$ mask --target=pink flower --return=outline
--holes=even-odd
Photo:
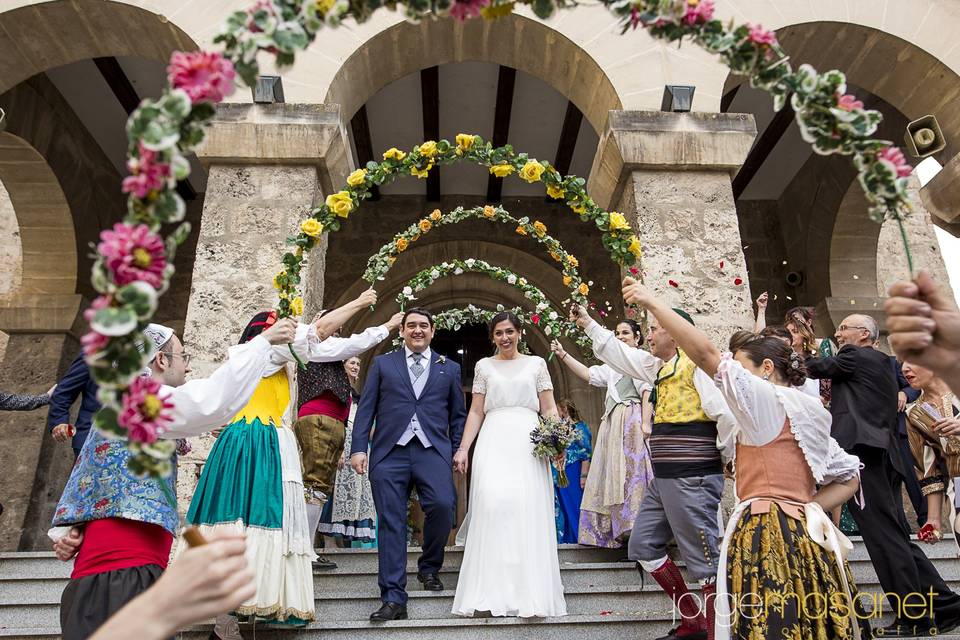
[[[908,164],[903,154],[898,147],[892,146],[888,146],[877,153],[877,160],[887,165],[891,171],[895,173],[898,177],[905,177],[910,176],[913,170],[912,166]]]
[[[735,286],[739,286],[743,284],[743,282],[742,278],[738,277],[737,276],[734,280],[734,284]]]
[[[838,95],[837,98],[837,108],[847,111],[851,111],[857,109],[863,109],[864,103],[858,100],[853,95],[849,94]]]
[[[134,226],[124,223],[117,223],[112,230],[104,230],[101,234],[101,240],[97,250],[105,259],[105,264],[113,274],[116,284],[122,286],[135,281],[143,281],[158,290],[162,285],[166,261],[163,242],[160,237],[150,231],[147,226],[142,224]]]
[[[132,157],[127,161],[127,166],[132,175],[123,179],[122,188],[123,193],[132,193],[140,199],[145,199],[155,192],[159,191],[166,186],[172,186],[172,172],[169,164],[157,162],[158,153],[147,148],[140,143],[138,157]]]
[[[88,309],[84,311],[84,318],[88,323],[91,322],[94,316],[98,310],[109,307],[112,301],[110,297],[102,295],[94,299]]]
[[[539,314],[532,314],[531,317],[531,322],[536,325],[538,325],[541,319]]]
[[[81,337],[82,351],[87,358],[95,355],[105,349],[109,342],[109,337],[103,335],[92,330]]]
[[[450,13],[453,18],[461,22],[480,15],[480,10],[489,4],[489,0],[453,0]]]
[[[763,45],[774,45],[777,41],[775,33],[764,29],[760,25],[752,23],[748,23],[749,32],[748,36],[748,40],[756,44]]]
[[[679,283],[669,278],[668,283],[670,286],[675,288],[679,288]]]
[[[226,96],[231,95],[235,89],[234,82],[236,74],[231,61],[214,52],[197,51],[192,53],[176,52],[172,54],[170,64],[167,69],[168,79],[172,87],[184,90],[194,103],[203,102],[219,103]]]
[[[124,395],[122,401],[122,405],[118,420],[119,425],[127,429],[130,441],[146,443],[152,443],[156,441],[159,435],[166,431],[172,421],[172,412],[173,404],[158,395],[162,383],[147,376],[140,376],[134,380]]]
[[[635,266],[631,266],[629,269],[630,273],[635,276],[639,276],[639,269]]]
[[[682,20],[688,25],[702,24],[712,19],[714,11],[714,0],[687,0],[687,4],[685,13]]]

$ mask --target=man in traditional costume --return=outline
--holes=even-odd
[[[111,439],[93,428],[85,442],[56,510],[51,531],[58,557],[65,561],[76,555],[73,572],[61,599],[61,627],[64,640],[81,640],[91,635],[97,628],[128,601],[151,586],[165,569],[179,521],[176,506],[169,497],[175,493],[176,473],[165,479],[135,476],[127,466],[131,455],[125,439]],[[160,438],[173,439],[195,436],[221,425],[249,400],[276,353],[284,351],[294,336],[294,322],[285,320],[256,340],[230,349],[228,360],[208,378],[184,382],[190,360],[172,329],[153,323],[143,331],[155,353],[145,374],[163,385],[153,400],[168,406],[171,422]]]
[[[282,358],[271,362],[253,394],[219,435],[207,459],[186,517],[188,524],[198,525],[203,535],[218,530],[245,534],[249,558],[256,576],[257,590],[256,595],[236,610],[237,614],[288,626],[304,626],[315,618],[312,561],[316,559],[304,496],[303,471],[293,426],[297,410],[294,360],[287,350]],[[300,329],[294,347],[304,360],[315,362],[338,362],[368,350],[386,339],[394,326],[392,322],[346,338],[329,337],[302,350],[299,346]],[[376,303],[376,294],[371,288],[355,300],[317,320],[316,332],[330,337],[351,315]],[[271,313],[263,312],[251,319],[241,337],[240,344],[250,341],[274,321]],[[236,640],[241,636],[231,615],[217,618],[214,634],[222,640]]]
[[[647,342],[651,351],[627,347],[613,333],[590,318],[584,309],[576,307],[577,323],[591,337],[595,354],[615,371],[653,385],[654,423],[648,440],[654,476],[644,496],[629,539],[628,556],[646,570],[671,597],[681,616],[681,624],[657,640],[707,640],[713,638],[715,586],[722,532],[719,510],[724,481],[721,448],[732,445],[735,424],[731,412],[710,377],[693,363],[655,319],[650,320]],[[667,556],[666,545],[674,538],[691,579],[701,583],[701,599],[691,597],[679,569]],[[692,325],[693,319],[685,311],[674,310]]]

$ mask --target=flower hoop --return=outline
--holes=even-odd
[[[296,53],[305,49],[323,27],[335,27],[348,17],[362,23],[381,7],[402,8],[409,19],[449,15],[459,20],[480,16],[491,18],[512,13],[517,0],[258,0],[247,10],[232,13],[214,41],[224,46],[224,54],[207,52],[173,53],[168,71],[168,85],[158,99],[144,100],[127,121],[129,175],[122,183],[128,198],[127,216],[112,232],[103,231],[91,282],[99,294],[85,316],[92,328],[82,341],[93,378],[101,385],[102,411],[95,417],[95,426],[107,435],[128,438],[135,455],[130,465],[149,475],[169,475],[173,444],[157,440],[145,454],[134,434],[117,422],[130,383],[152,356],[142,332],[169,283],[176,248],[186,238],[190,227],[183,222],[167,237],[160,236],[160,224],[182,222],[185,206],[174,187],[190,173],[185,157],[196,149],[215,111],[214,105],[233,91],[236,74],[252,87],[259,72],[257,53],[267,50],[279,68],[293,64]],[[734,74],[749,76],[751,85],[772,93],[777,111],[790,99],[803,135],[818,154],[851,154],[874,220],[895,219],[900,226],[909,266],[914,270],[902,222],[911,209],[906,178],[912,171],[899,150],[888,142],[870,138],[882,117],[846,93],[844,74],[834,70],[820,75],[807,64],[793,71],[774,33],[752,24],[726,26],[714,18],[714,0],[600,0],[621,22],[624,32],[641,26],[653,37],[676,42],[686,38],[722,59]],[[286,317],[295,311],[304,251],[314,247],[323,231],[335,231],[374,184],[382,184],[401,174],[426,177],[433,166],[464,158],[488,166],[491,174],[502,177],[515,173],[530,182],[543,181],[550,196],[564,199],[584,222],[593,222],[604,232],[603,245],[616,262],[627,267],[640,257],[640,241],[632,234],[610,232],[620,221],[598,207],[585,192],[583,178],[563,177],[547,163],[515,154],[510,146],[495,148],[474,136],[460,134],[455,143],[428,141],[408,153],[391,148],[381,163],[371,163],[350,175],[347,188],[332,195],[302,226],[293,251],[283,255],[283,270],[274,281],[281,295],[277,316]],[[569,0],[518,0],[542,18],[576,3]]]
[[[567,252],[557,240],[548,234],[546,226],[540,221],[531,222],[528,217],[516,218],[511,215],[501,206],[488,205],[467,209],[459,207],[446,215],[437,209],[395,236],[392,240],[382,246],[378,252],[369,258],[363,279],[372,285],[378,281],[382,281],[400,254],[424,235],[436,227],[458,223],[473,218],[508,224],[514,226],[517,234],[530,237],[545,246],[551,257],[561,265],[564,285],[571,289],[570,299],[584,306],[590,304],[587,299],[590,283],[583,283],[578,272],[579,261],[575,256]]]

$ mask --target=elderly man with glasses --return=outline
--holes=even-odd
[[[835,336],[840,348],[835,356],[808,359],[806,363],[809,377],[832,379],[832,436],[846,451],[859,457],[864,466],[861,472],[862,503],[852,499],[847,505],[862,534],[864,542],[896,620],[877,634],[886,637],[927,637],[945,633],[960,625],[960,597],[949,589],[935,568],[918,546],[910,541],[911,532],[902,507],[902,488],[905,476],[911,469],[906,468],[898,449],[898,384],[887,355],[873,348],[879,337],[878,325],[871,316],[855,314],[849,316],[838,326]]]

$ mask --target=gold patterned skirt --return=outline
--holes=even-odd
[[[742,515],[729,543],[727,561],[727,590],[731,607],[730,638],[741,640],[846,640],[854,638],[851,617],[851,607],[856,613],[853,617],[859,621],[861,640],[872,638],[867,617],[859,605],[857,589],[848,565],[843,566],[852,597],[848,597],[834,556],[811,539],[806,531],[804,521],[786,514],[773,502],[768,513],[751,514],[749,508]],[[718,619],[718,625],[727,623]]]

